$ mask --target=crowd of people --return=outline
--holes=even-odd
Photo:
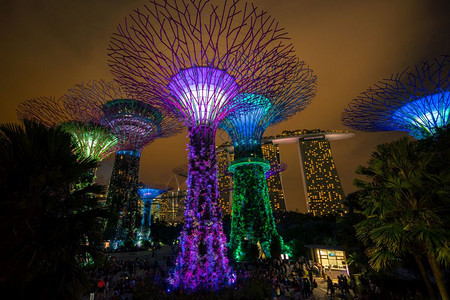
[[[316,264],[301,257],[298,261],[280,260],[260,260],[250,263],[239,262],[232,265],[236,280],[233,288],[236,295],[242,291],[249,293],[249,282],[259,282],[261,286],[253,288],[265,290],[271,299],[312,299],[314,290],[318,287],[318,282],[326,280],[327,294],[332,298],[338,293],[345,295],[352,291],[355,295],[356,283],[354,277],[347,278],[343,275],[339,275],[337,283],[333,283],[330,277],[325,278],[325,270],[320,264]],[[89,275],[91,282],[91,290],[88,299],[130,299],[137,289],[151,289],[161,295],[162,299],[171,292],[167,282],[170,268],[174,264],[177,248],[171,247],[170,252],[166,251],[164,256],[154,249],[152,253],[142,258],[136,257],[132,259],[120,259],[113,255],[108,255],[104,264],[100,267],[90,270]]]
[[[144,285],[147,279],[150,278],[156,283],[160,284],[164,283],[167,276],[167,264],[170,263],[170,257],[162,257],[162,259],[155,258],[155,250],[153,250],[152,258],[148,257],[143,259],[137,257],[133,259],[118,259],[116,256],[108,255],[105,263],[98,267],[89,271],[90,284],[91,285],[89,299],[131,299],[138,285]]]
[[[356,294],[356,280],[354,276],[352,274],[347,280],[347,276],[341,274],[337,276],[337,283],[333,283],[332,279],[328,276],[327,277],[327,290],[326,294],[332,296],[336,295],[335,294],[336,289],[337,290],[341,293],[340,294],[345,296],[346,295],[350,294],[350,290],[352,291],[355,296]]]

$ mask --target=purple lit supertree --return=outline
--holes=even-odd
[[[109,128],[118,140],[118,150],[116,154],[108,191],[107,202],[110,212],[105,231],[105,236],[119,244],[128,239],[132,240],[136,238],[137,230],[140,226],[141,217],[138,202],[139,165],[142,148],[158,138],[167,137],[179,132],[182,128],[180,123],[164,114],[157,108],[136,99],[136,95],[132,96],[120,87],[117,83],[100,80],[76,85],[68,91],[66,96],[69,107],[79,115],[89,119],[96,118],[97,122],[103,124]]]
[[[412,71],[407,70],[377,83],[374,88],[370,88],[352,101],[342,115],[343,124],[355,129],[365,131],[388,131],[392,130],[405,131],[415,138],[420,139],[431,136],[435,133],[436,129],[449,124],[450,114],[450,95],[449,84],[450,56],[446,55],[441,58],[416,66]]]
[[[65,131],[71,134],[76,147],[77,153],[81,160],[88,158],[100,162],[112,153],[116,151],[118,142],[116,137],[112,134],[109,128],[97,122],[95,116],[79,118],[81,117],[67,106],[67,98],[63,97],[59,98],[49,97],[39,97],[25,101],[18,106],[17,113],[19,120],[29,120],[41,123],[47,126],[59,126]],[[82,175],[82,177],[76,185],[77,189],[82,188],[94,182],[95,178],[95,169]]]
[[[284,45],[285,31],[279,28],[277,22],[266,13],[249,4],[243,4],[238,1],[184,0],[149,0],[143,10],[135,10],[113,36],[109,47],[110,67],[118,82],[132,90],[146,94],[147,98],[173,111],[183,120],[188,129],[190,141],[188,158],[189,162],[188,191],[184,227],[180,237],[180,250],[172,280],[173,286],[189,292],[203,290],[217,290],[230,283],[231,275],[226,254],[226,239],[223,233],[220,213],[217,203],[217,166],[215,152],[215,133],[218,125],[226,115],[242,105],[234,100],[236,96],[244,91],[250,93],[258,86],[280,81],[282,72],[295,64],[291,45]],[[287,63],[268,77],[264,69],[275,64],[282,58]]]
[[[270,126],[282,122],[305,108],[310,103],[316,92],[315,86],[317,78],[304,62],[299,61],[294,70],[288,70],[281,85],[264,86],[252,93],[243,93],[236,96],[236,101],[245,104],[242,109],[237,109],[224,118],[219,126],[227,132],[233,142],[234,150],[234,160],[230,165],[229,169],[233,176],[233,198],[231,232],[229,244],[236,260],[251,260],[255,249],[259,248],[267,256],[279,255],[279,250],[288,251],[278,234],[275,226],[266,178],[264,174],[270,169],[270,164],[264,159],[261,145],[264,132]],[[268,68],[266,72],[271,73],[272,69]]]

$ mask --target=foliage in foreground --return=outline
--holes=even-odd
[[[449,148],[437,147],[440,141],[411,141],[405,138],[400,140],[378,146],[369,161],[367,167],[359,167],[356,173],[366,176],[369,180],[355,180],[355,185],[360,188],[361,193],[360,202],[365,219],[356,225],[357,237],[365,244],[370,266],[375,270],[393,270],[397,267],[405,264],[405,260],[410,256],[416,261],[425,283],[430,297],[435,298],[434,289],[428,277],[427,269],[430,268],[443,299],[448,299],[442,267],[449,264],[449,244],[448,219],[449,202],[450,170],[448,160],[442,160],[443,156],[448,158]]]
[[[87,277],[81,266],[86,262],[99,259],[101,255],[99,248],[102,242],[101,229],[101,217],[105,215],[103,210],[98,207],[97,200],[93,195],[103,191],[99,186],[90,186],[81,190],[74,190],[74,185],[83,173],[97,166],[94,161],[79,158],[75,153],[75,148],[70,135],[57,128],[48,128],[43,125],[25,121],[23,125],[6,124],[0,126],[0,221],[2,246],[0,250],[0,285],[5,294],[14,294],[19,299],[78,299],[87,286]]]

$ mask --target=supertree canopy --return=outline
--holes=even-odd
[[[186,0],[149,0],[143,10],[135,10],[114,35],[109,47],[110,67],[117,80],[132,91],[143,92],[150,100],[172,111],[183,120],[188,129],[190,141],[188,148],[188,194],[185,212],[185,223],[180,238],[180,250],[171,282],[173,286],[187,291],[216,290],[230,283],[231,273],[226,255],[226,238],[223,233],[220,213],[217,203],[217,166],[215,152],[215,134],[218,124],[226,115],[240,106],[235,100],[236,96],[244,91],[251,94],[257,85],[278,83],[283,80],[282,71],[294,64],[292,45],[284,45],[285,31],[279,28],[275,20],[252,5],[244,4],[238,1]],[[274,65],[282,57],[287,62],[279,71],[267,75],[263,70],[268,66]]]
[[[106,237],[120,243],[128,239],[135,239],[141,220],[138,191],[140,158],[143,147],[158,138],[170,136],[178,132],[181,128],[181,124],[163,114],[160,110],[142,101],[136,100],[137,96],[129,94],[114,82],[106,82],[101,80],[76,85],[68,92],[67,97],[70,108],[80,115],[90,119],[95,117],[98,122],[108,127],[118,140],[118,150],[116,154],[108,191],[107,201],[110,211],[105,231]]]
[[[139,230],[138,234],[138,238],[139,242],[145,241],[146,240],[151,241],[150,235],[151,231],[150,232],[151,220],[151,209],[153,200],[158,196],[172,189],[171,187],[153,184],[149,185],[140,184],[139,186],[138,193],[143,202],[143,210],[140,230]]]
[[[450,56],[446,55],[441,58],[416,66],[412,71],[408,70],[377,83],[374,88],[368,89],[351,102],[342,115],[342,123],[357,130],[368,131],[388,131],[392,130],[405,131],[415,138],[420,139],[433,135],[437,128],[443,127],[449,123],[450,107],[449,74]]]
[[[270,96],[266,96],[268,89],[263,85],[257,93],[243,93],[238,95],[235,100],[247,104],[243,109],[238,109],[228,115],[219,125],[223,129],[230,135],[234,148],[234,160],[229,169],[233,176],[233,198],[231,231],[229,244],[235,258],[239,260],[253,259],[257,249],[261,250],[265,256],[271,256],[279,253],[280,247],[284,248],[282,240],[277,233],[270,203],[268,187],[265,174],[270,168],[270,164],[264,159],[261,146],[262,137],[267,127],[285,120],[296,113],[304,109],[315,95],[315,89],[316,77],[304,62],[298,61],[296,68],[288,73],[283,84],[277,87],[277,91]],[[269,68],[266,72],[272,72]]]
[[[20,104],[17,110],[18,119],[22,120],[27,119],[33,121],[42,123],[47,126],[60,126],[65,131],[71,134],[76,147],[76,151],[81,159],[89,158],[99,162],[108,156],[116,150],[118,141],[108,128],[96,121],[95,116],[86,117],[82,117],[71,109],[68,105],[67,98],[40,97],[28,100]],[[80,189],[95,180],[95,170],[86,173],[77,185]]]
[[[48,127],[56,126],[57,125],[74,120],[74,116],[71,111],[66,109],[64,101],[65,101],[65,97],[56,98],[54,97],[39,97],[30,99],[23,102],[19,105],[16,111],[18,119],[22,121],[26,119],[35,122],[41,123]]]
[[[78,121],[71,121],[73,122],[62,123],[60,126],[67,132],[71,133],[78,146],[79,155],[83,157],[90,158],[101,161],[110,155],[116,148],[118,140],[107,127],[93,123],[86,123]]]
[[[162,113],[157,109],[143,102],[131,99],[120,99],[106,102],[103,108],[104,115],[102,119],[102,123],[111,128],[115,136],[118,138],[121,152],[127,151],[132,152],[136,155],[139,156],[144,146],[153,141],[160,133],[161,129],[160,125],[162,121],[163,117]]]

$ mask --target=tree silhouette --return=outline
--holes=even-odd
[[[96,162],[89,159],[79,159],[75,152],[75,148],[70,135],[59,128],[48,128],[41,124],[24,121],[24,125],[6,124],[0,125],[0,220],[2,245],[0,252],[0,285],[5,294],[16,295],[17,299],[78,299],[88,286],[87,277],[82,268],[83,264],[99,259],[102,240],[101,232],[101,218],[104,214],[104,210],[98,207],[97,200],[94,195],[102,192],[102,187],[93,185],[77,191],[72,188],[82,174],[96,166]]]

